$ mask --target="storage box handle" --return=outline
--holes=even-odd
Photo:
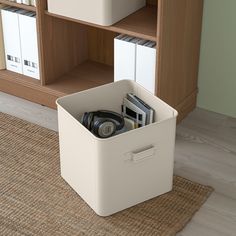
[[[155,150],[154,146],[150,145],[152,146],[149,146],[140,150],[133,152],[132,153],[132,161],[137,162],[143,161],[150,158],[154,157],[155,151]]]

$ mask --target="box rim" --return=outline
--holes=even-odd
[[[100,86],[74,93],[67,95],[57,99],[56,102],[57,107],[59,107],[65,111],[63,112],[65,112],[81,126],[83,127],[84,131],[88,132],[91,136],[94,139],[100,142],[105,142],[110,141],[110,140],[119,138],[122,136],[126,135],[131,132],[135,132],[138,130],[142,130],[148,127],[151,127],[164,122],[168,121],[172,119],[176,119],[178,115],[178,112],[173,108],[165,102],[147,90],[136,82],[135,81],[127,80],[122,80],[116,82],[110,83]],[[162,103],[169,107],[172,110],[173,116],[167,119],[158,121],[145,126],[141,127],[137,129],[132,130],[107,138],[103,139],[96,136],[84,126],[81,123],[78,119],[77,119],[68,111],[60,104],[60,100],[66,98],[74,96],[78,94],[85,93],[88,91],[90,91],[94,90],[98,88],[109,86],[114,83],[124,83],[124,82],[132,84],[134,84],[134,86],[137,86],[143,89],[151,95],[155,97],[155,99],[157,99]]]

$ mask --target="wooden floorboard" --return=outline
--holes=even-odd
[[[177,135],[175,155],[175,172],[183,177],[190,178],[195,181],[213,186],[218,192],[225,195],[236,199],[236,119],[228,117],[201,109],[197,109],[177,127]]]
[[[56,110],[51,109],[41,105],[19,98],[0,92],[0,112],[3,112],[20,118],[28,121],[45,127],[53,130],[57,130],[57,114]]]
[[[236,236],[236,141],[236,119],[225,116],[197,108],[183,121],[177,126],[177,134],[175,156],[175,174],[182,176],[195,181],[213,186],[215,191],[201,209],[197,213],[182,232],[179,233],[178,236]],[[0,92],[0,111],[13,115],[48,128],[53,130],[57,130],[57,115],[56,111]]]

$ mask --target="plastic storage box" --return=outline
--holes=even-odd
[[[84,21],[104,26],[108,26],[113,24],[132,13],[145,6],[146,0],[93,0],[95,1],[87,0],[65,0],[67,1],[59,0],[48,0],[48,11],[52,13]]]
[[[107,216],[172,190],[174,154],[176,121],[177,111],[133,81],[124,80],[67,96],[57,100],[59,124],[60,155],[61,171],[61,175],[69,184],[87,203],[99,216]],[[121,113],[121,104],[128,93],[134,93],[155,110],[155,123],[105,139],[101,139],[95,136],[76,119],[86,112],[100,110],[110,110]]]

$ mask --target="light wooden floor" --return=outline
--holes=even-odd
[[[187,226],[178,236],[236,236],[236,119],[228,117],[200,109],[197,109],[187,117],[177,128],[177,135],[175,157],[175,174],[182,176],[195,181],[213,186],[216,190]],[[47,108],[6,94],[0,92],[0,111],[4,112],[54,130],[57,130],[57,115],[56,111]]]

